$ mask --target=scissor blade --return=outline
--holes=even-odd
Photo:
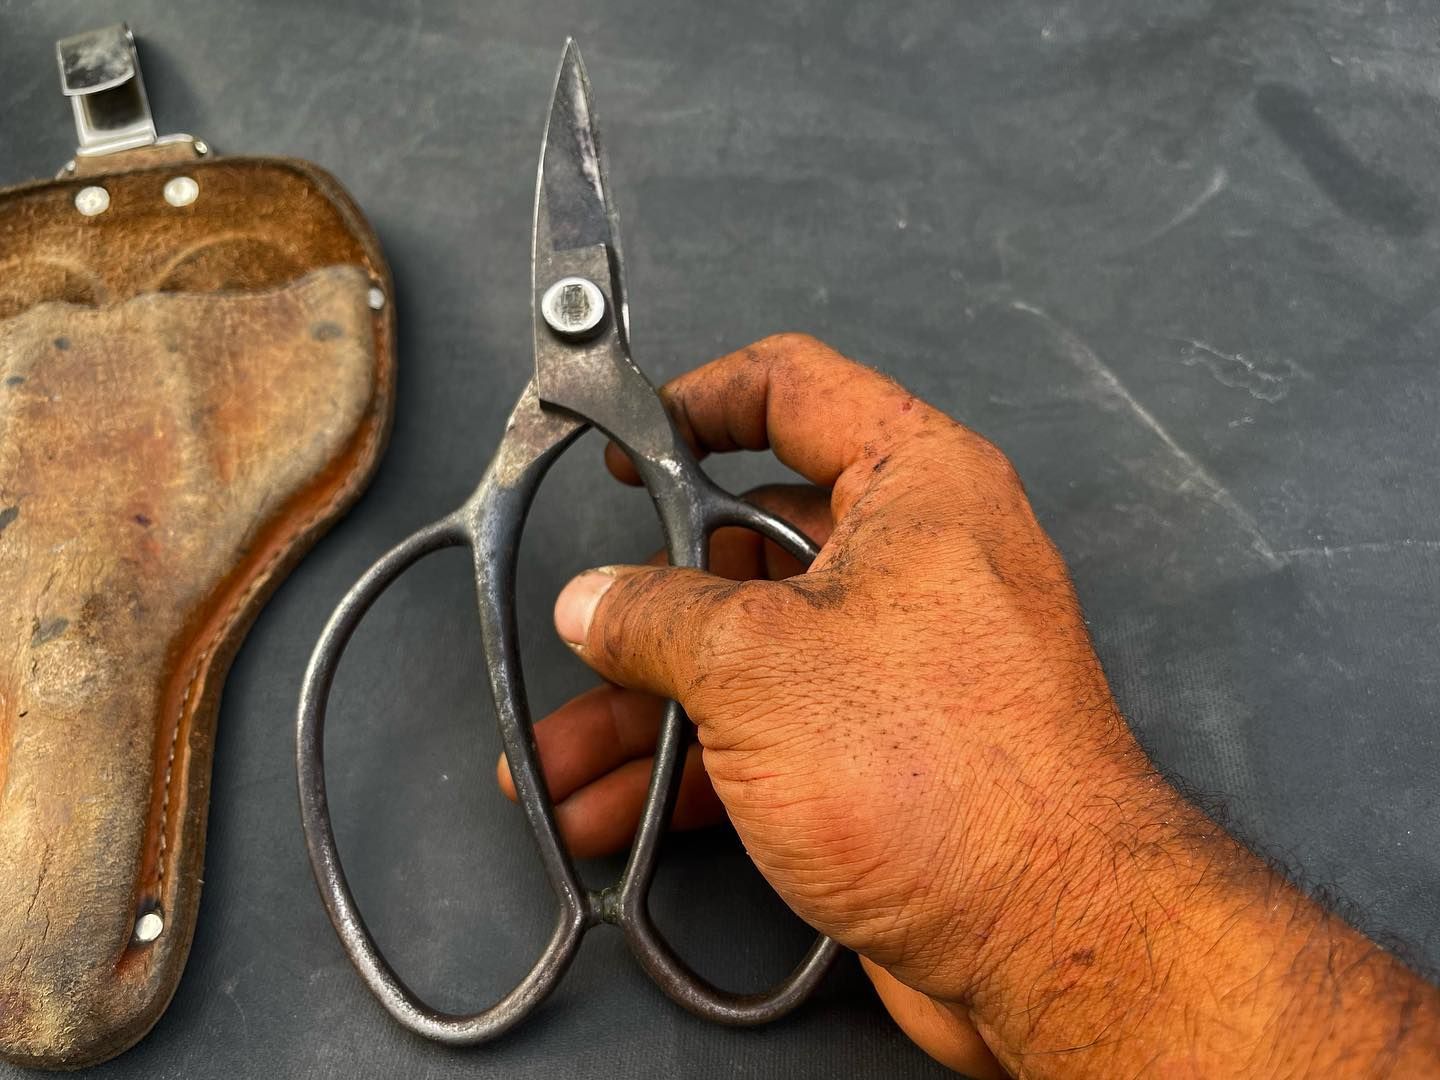
[[[617,218],[608,194],[606,161],[595,123],[590,84],[576,44],[568,39],[557,75],[543,143],[536,193],[533,274],[547,263],[547,254],[604,244],[609,248],[615,298],[623,313],[624,293],[620,277],[621,265]],[[543,283],[537,280],[531,282],[539,289]]]
[[[659,397],[630,357],[628,315],[616,216],[608,194],[605,158],[595,122],[589,83],[575,45],[569,41],[561,60],[541,155],[535,206],[532,287],[536,389],[542,405],[562,408],[600,428],[638,455],[658,455],[669,452],[676,437]],[[567,311],[573,289],[583,301],[584,287],[575,281],[553,297],[561,306],[545,311],[544,297],[553,285],[576,277],[598,292],[606,303],[600,321],[573,333],[562,327],[573,309],[587,315],[597,310],[588,300]]]

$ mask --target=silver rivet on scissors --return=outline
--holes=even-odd
[[[603,293],[594,282],[586,278],[573,276],[560,279],[550,286],[542,296],[541,313],[548,327],[559,335],[569,340],[583,340],[593,336],[600,328],[605,316],[605,301]]]

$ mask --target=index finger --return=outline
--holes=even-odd
[[[871,469],[901,444],[927,428],[959,426],[880,372],[848,359],[815,338],[803,334],[789,333],[772,336],[675,379],[661,391],[674,420],[696,453],[771,449],[781,461],[820,487],[839,487],[846,472],[862,464]],[[613,445],[607,448],[607,463],[620,479],[634,482],[634,470],[622,451]]]

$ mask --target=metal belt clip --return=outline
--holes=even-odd
[[[77,156],[102,155],[155,143],[159,140],[142,79],[134,38],[127,25],[123,23],[62,38],[56,45],[62,93],[70,99],[78,141]]]
[[[63,38],[55,44],[62,93],[71,103],[78,144],[75,157],[60,170],[60,178],[104,171],[102,166],[77,166],[78,161],[145,147],[187,143],[197,159],[211,153],[208,144],[187,134],[158,136],[142,78],[134,36],[125,22]]]

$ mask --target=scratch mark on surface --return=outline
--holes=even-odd
[[[1285,397],[1289,390],[1287,376],[1261,366],[1239,353],[1227,353],[1205,342],[1187,338],[1180,339],[1186,347],[1182,353],[1181,362],[1187,366],[1201,365],[1219,382],[1226,387],[1244,390],[1258,400],[1273,403]],[[1299,366],[1285,359],[1284,364],[1291,375],[1305,374]]]
[[[235,992],[238,979],[231,979],[226,982],[222,989],[224,993],[239,1014],[242,1024],[243,1039],[248,1042],[250,1038],[248,1023],[248,1017]]]
[[[34,909],[39,900],[47,876],[49,871],[53,855],[53,849],[51,845],[46,843],[43,848],[34,890],[26,910],[25,917],[27,922],[34,913]]]
[[[10,960],[11,965],[17,961],[22,951],[26,951],[25,961],[20,965],[16,974],[22,974],[26,972],[36,952],[47,940],[50,927],[50,920],[48,909],[42,906],[40,915],[43,922],[38,943],[33,936],[23,936]],[[39,869],[34,888],[24,916],[27,929],[30,924],[41,895],[52,862],[53,848],[49,843],[45,843],[42,851]],[[27,944],[31,947],[26,952]]]
[[[577,76],[573,84],[570,104],[574,121],[572,133],[580,145],[579,163],[582,173],[591,186],[599,204],[608,208],[599,153],[594,137],[594,127],[589,112],[588,88],[583,80]],[[546,139],[562,137],[565,133],[559,132],[551,133],[547,125]],[[567,61],[570,52],[567,48]]]
[[[1229,514],[1250,538],[1251,547],[1269,568],[1278,569],[1286,565],[1284,557],[1275,551],[1261,531],[1257,522],[1205,466],[1179,445],[1153,414],[1131,394],[1110,368],[1077,336],[1042,309],[1017,299],[1009,304],[1012,309],[1032,316],[1045,323],[1057,337],[1067,359],[1109,397],[1130,411],[1174,456],[1184,469],[1186,476],[1182,487],[1195,490]]]
[[[1217,167],[1209,182],[1202,192],[1178,211],[1169,221],[1147,237],[1146,242],[1153,241],[1172,231],[1192,218],[1207,204],[1226,188],[1229,180],[1227,170],[1223,166]]]
[[[1328,561],[1337,555],[1345,555],[1357,553],[1382,553],[1405,549],[1440,551],[1440,540],[1411,538],[1357,543],[1336,546],[1324,545],[1294,548],[1279,553],[1283,556],[1294,558],[1321,558]]]

